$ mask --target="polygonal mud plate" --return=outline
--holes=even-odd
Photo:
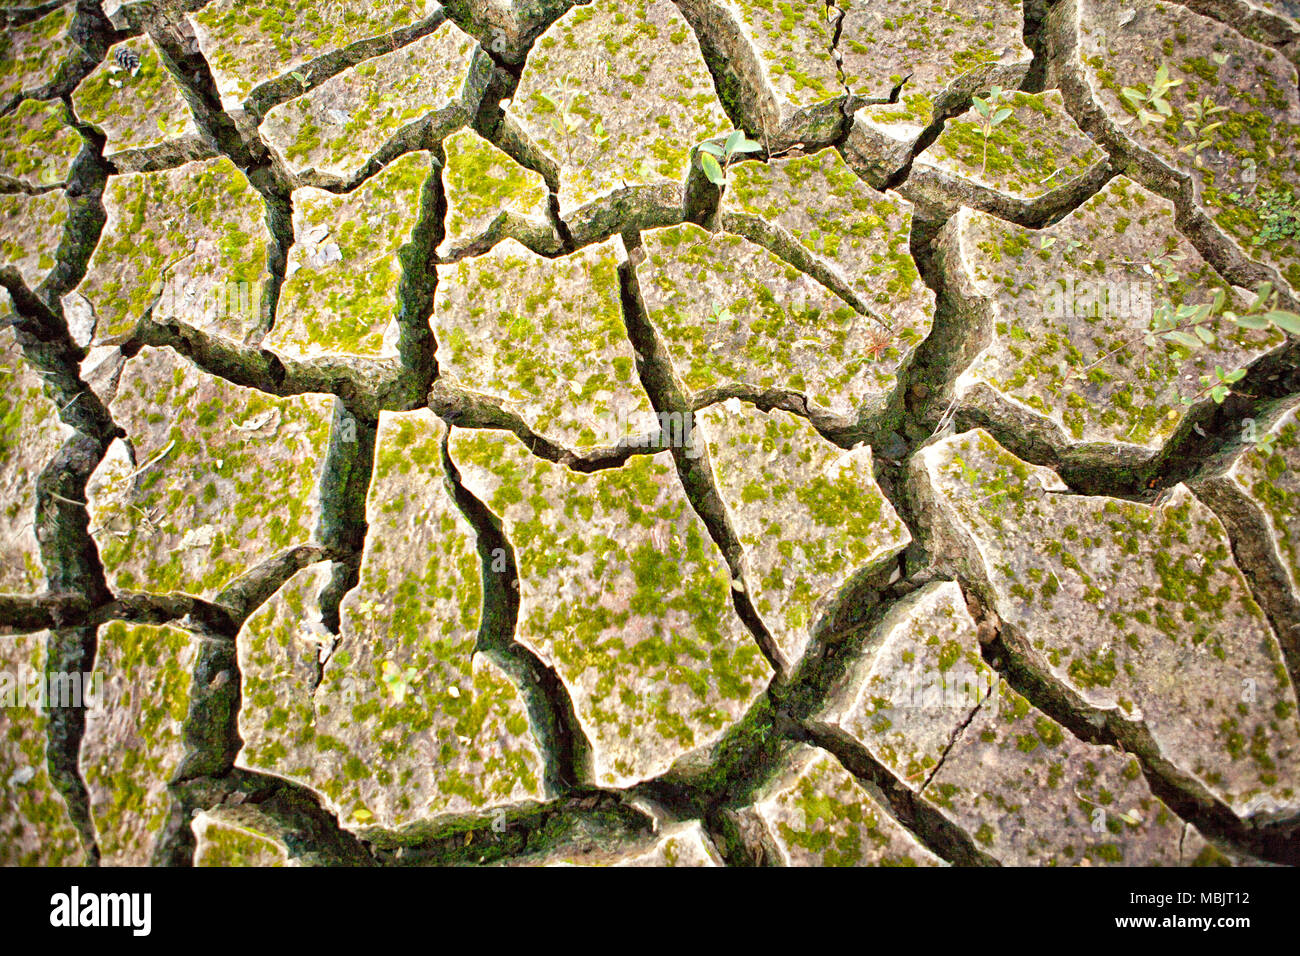
[[[0,866],[74,866],[83,864],[85,856],[77,829],[72,823],[65,804],[48,773],[46,753],[46,728],[48,719],[41,707],[30,701],[29,689],[38,687],[37,678],[43,674],[45,633],[7,638],[0,640],[0,704],[4,709],[4,725],[0,733]]]
[[[1300,671],[1300,459],[1300,405],[1294,402],[1273,411],[1275,421],[1247,419],[1242,423],[1242,438],[1247,447],[1219,473],[1210,475],[1192,484],[1196,494],[1216,511],[1235,542],[1234,557],[1250,579],[1256,595],[1273,624],[1294,683]]]
[[[955,92],[974,92],[995,84],[1014,89],[1027,71],[1033,56],[1023,41],[1022,4],[1013,0],[929,0],[921,5],[902,0],[865,3],[858,0],[846,12],[838,48],[843,54],[846,80],[853,92],[872,97],[888,96],[893,88],[902,83],[897,104],[866,105],[857,111],[844,149],[857,169],[886,178],[905,164],[913,143],[934,119],[936,105]]]
[[[81,141],[74,129],[66,124],[63,104],[26,100],[11,113],[0,117],[0,174],[19,180],[28,187],[35,189],[56,185],[66,180],[69,169],[81,146]]]
[[[205,814],[200,814],[193,822],[196,844],[193,865],[207,867],[277,867],[294,865],[287,860],[287,850],[282,844],[247,829],[222,823]]]
[[[955,739],[922,795],[973,837],[980,848],[1006,865],[1030,866],[1119,864],[1149,866],[1182,864],[1181,847],[1187,826],[1150,793],[1137,759],[1112,748],[1085,744],[1035,708],[1001,680]],[[974,645],[974,633],[968,632],[966,644]]]
[[[982,118],[974,108],[948,121],[936,141],[916,158],[907,187],[925,191],[939,188],[958,201],[976,185],[992,189],[1011,200],[1028,201],[1075,182],[1106,157],[1104,152],[1081,132],[1066,111],[1059,90],[1049,90],[1039,94],[1012,92],[1002,102],[1013,111],[984,137]]]
[[[541,175],[518,165],[503,152],[471,130],[462,130],[444,141],[446,156],[445,180],[447,197],[446,239],[438,251],[444,255],[447,250],[482,234],[499,214],[507,212],[544,221],[546,214],[547,190]]]
[[[1020,664],[1039,677],[1064,704],[1105,723],[1130,750],[1164,766],[1169,781],[1191,793],[1216,798],[1245,817],[1258,813],[1260,797],[1294,813],[1300,802],[1294,783],[1300,770],[1300,737],[1295,696],[1274,634],[1232,558],[1228,537],[1215,515],[1181,485],[1158,507],[1109,498],[1066,495],[1054,472],[1018,461],[981,429],[944,439],[920,452],[911,464],[919,510],[932,550],[955,572],[975,583],[983,600],[1002,619],[1002,636]],[[1059,530],[1048,538],[1038,534],[1045,527]]]
[[[958,584],[947,582],[927,585],[895,606],[878,627],[874,649],[849,672],[817,722],[831,733],[855,740],[966,833],[981,851],[1008,865],[1064,865],[1115,862],[1177,865],[1184,826],[1148,791],[1137,762],[1110,748],[1083,744],[1016,693],[991,670],[980,656],[977,629]]]
[[[837,736],[850,738],[865,748],[915,792],[923,788],[959,729],[992,690],[999,677],[981,659],[975,638],[977,626],[968,611],[960,589],[954,582],[930,584],[896,603],[879,623],[871,649],[850,668],[833,691],[829,704],[814,718],[818,724]]]
[[[914,836],[887,814],[878,802],[829,754],[801,746],[785,778],[773,785],[755,808],[777,846],[787,866],[941,866],[945,863],[919,843]]]
[[[202,54],[209,61],[226,109],[237,106],[256,84],[287,73],[316,57],[360,40],[390,32],[400,27],[416,23],[426,15],[428,4],[422,0],[398,0],[380,5],[360,0],[332,0],[328,4],[309,0],[263,0],[251,4],[237,0],[217,0],[191,16]]]
[[[792,249],[784,236],[791,237],[803,251],[832,266],[833,289],[843,297],[845,289],[888,324],[889,357],[896,360],[928,332],[933,309],[933,293],[924,286],[910,253],[912,206],[894,194],[877,192],[857,177],[833,148],[814,154],[767,163],[741,162],[732,173],[732,183],[724,197],[724,226],[758,242],[755,230],[730,212],[755,216],[785,233],[772,245],[784,260],[798,265],[799,249]]]
[[[317,597],[330,581],[330,564],[322,562],[297,572],[246,621],[238,636],[238,656],[242,682],[242,702],[238,725],[244,745],[236,759],[237,765],[310,782],[317,746],[314,727],[315,711],[313,692],[317,685],[320,659],[332,652],[337,640],[323,625]]]
[[[1168,166],[1193,177],[1197,204],[1249,255],[1279,269],[1295,290],[1300,290],[1300,236],[1283,228],[1300,201],[1300,107],[1295,66],[1270,49],[1246,39],[1232,27],[1199,15],[1177,4],[1136,5],[1118,0],[1077,0],[1077,20],[1063,7],[1056,29],[1079,29],[1078,55],[1093,98],[1127,137]],[[1162,63],[1182,85],[1171,90],[1166,98],[1172,109],[1168,120],[1143,127],[1135,118],[1135,108],[1120,95],[1125,86],[1146,91]],[[1220,121],[1223,125],[1208,134],[1210,145],[1197,150],[1201,135],[1193,136],[1184,122],[1198,123],[1191,105],[1207,98],[1228,110],[1199,121],[1201,126]]]
[[[332,401],[319,395],[280,399],[209,376],[166,349],[146,348],[128,362],[110,410],[134,447],[134,461],[121,441],[116,441],[88,484],[90,522],[111,586],[165,592],[175,590],[211,596],[236,577],[289,546],[308,543],[315,517],[318,463],[325,453]]]
[[[779,410],[765,414],[735,400],[699,412],[696,421],[705,436],[719,491],[746,552],[747,578],[753,602],[789,662],[800,658],[813,624],[855,574],[875,567],[907,546],[911,537],[874,482],[871,450],[865,446],[846,452],[823,440],[806,421]]]
[[[239,763],[302,781],[323,793],[345,824],[397,826],[447,813],[461,813],[542,796],[541,763],[518,691],[486,655],[473,653],[482,598],[474,533],[443,486],[439,449],[444,427],[426,411],[381,416],[375,476],[367,500],[368,534],[358,587],[349,592],[342,608],[342,631],[337,640],[321,624],[314,597],[327,575],[297,579],[249,620],[239,638],[248,691],[240,725],[247,744]],[[321,684],[313,694],[310,657],[327,657]]]
[[[730,5],[713,0],[698,0],[697,5],[703,9],[713,5],[731,7],[771,84],[780,98],[798,108],[805,108],[845,94],[845,89],[832,54],[835,24],[827,3],[808,0],[777,4],[770,0],[735,0]]]
[[[670,0],[599,0],[576,7],[555,23],[536,43],[508,110],[546,154],[559,164],[562,214],[622,185],[641,185],[664,180],[683,181],[692,145],[732,128],[714,94],[713,82],[692,31]]]
[[[351,194],[338,195],[308,187],[295,193],[294,212],[295,243],[290,250],[275,325],[262,344],[272,350],[304,359],[335,353],[366,355],[395,354],[395,314],[401,271],[398,253],[409,237],[420,211],[422,188],[430,172],[429,154],[421,153],[400,158]]]
[[[0,75],[0,103],[5,103],[23,91],[33,91],[53,81],[66,60],[80,52],[66,33],[72,22],[75,8],[68,5],[62,5],[40,19],[20,27],[6,27],[0,34],[0,61],[3,65]]]
[[[172,806],[166,783],[179,767],[184,751],[181,726],[187,714],[192,666],[197,648],[191,635],[175,628],[113,623],[100,628],[96,670],[103,674],[103,706],[88,711],[80,758],[103,864],[147,866],[157,839]]]
[[[58,419],[58,409],[46,396],[42,380],[26,363],[11,330],[0,331],[0,502],[0,552],[5,556],[0,565],[0,593],[30,593],[41,589],[44,579],[38,543],[35,536],[36,486],[41,472],[53,458],[63,442],[63,428]]]
[[[939,239],[950,287],[967,312],[992,324],[992,339],[957,381],[958,398],[1000,422],[1028,431],[1059,450],[1070,449],[1106,465],[1136,465],[1155,457],[1189,411],[1180,399],[1210,402],[1201,376],[1213,375],[1216,364],[1230,371],[1248,364],[1282,338],[1280,332],[1248,332],[1221,318],[1210,324],[1216,342],[1196,352],[1143,346],[1143,336],[1163,295],[1176,304],[1209,302],[1225,284],[1176,231],[1171,205],[1121,176],[1059,223],[1044,230],[1030,230],[966,209],[951,220]],[[1165,290],[1143,269],[1169,253],[1186,257],[1172,265],[1182,278]]]
[[[658,330],[684,385],[692,391],[738,383],[759,388],[777,387],[798,392],[825,413],[851,421],[867,406],[881,406],[893,383],[899,352],[878,322],[859,313],[812,278],[762,248],[732,234],[713,234],[687,223],[645,233],[646,260],[637,268],[648,316]]]
[[[39,195],[10,194],[0,195],[0,253],[6,262],[16,268],[30,287],[37,287],[55,265],[54,257],[60,243],[68,213],[68,207],[62,191],[52,191]],[[7,293],[3,299],[7,307]]]
[[[612,443],[629,433],[627,423],[652,412],[635,373],[635,358],[620,311],[616,252],[617,238],[553,261],[537,256],[511,240],[494,247],[487,255],[440,268],[435,313],[439,365],[443,376],[467,388],[492,395],[516,407],[531,428],[571,448]]]
[[[450,23],[445,23],[432,34],[394,52],[364,62],[328,80],[305,95],[273,108],[267,115],[262,128],[266,141],[282,153],[294,173],[309,168],[342,176],[359,167],[404,125],[452,103],[459,95],[475,43]]]
[[[263,202],[243,174],[226,158],[165,172],[114,176],[103,193],[107,221],[79,291],[92,302],[99,318],[99,339],[131,331],[149,304],[158,296],[155,319],[174,318],[239,341],[257,324],[268,237]]]
[[[613,865],[621,867],[712,867],[724,865],[717,851],[697,820],[667,828],[652,848],[639,854],[621,859]]]
[[[593,747],[594,780],[601,786],[626,786],[664,771],[677,757],[714,740],[752,703],[772,672],[730,604],[730,575],[707,531],[686,500],[668,454],[636,456],[620,468],[583,476],[533,457],[511,436],[456,430],[450,447],[468,488],[503,519],[505,532],[517,555],[521,603],[516,637],[552,663],[573,697],[574,708]]]
[[[147,37],[136,37],[111,47],[104,60],[77,88],[73,95],[73,105],[79,118],[102,129],[107,136],[106,153],[155,145],[169,139],[198,132],[178,85],[163,65],[153,44]],[[133,71],[125,69],[117,62],[117,57],[128,51],[139,58],[139,68]]]
[[[1229,473],[1229,477],[1261,513],[1267,523],[1267,539],[1276,551],[1278,562],[1286,571],[1293,589],[1300,598],[1300,466],[1300,421],[1296,407],[1292,406],[1267,432],[1258,434],[1258,440],[1272,439],[1267,451],[1258,447],[1242,454]]]

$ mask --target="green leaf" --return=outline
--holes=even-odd
[[[1204,344],[1209,345],[1213,344],[1215,340],[1215,336],[1207,327],[1197,325],[1194,330],[1195,334]]]
[[[1272,292],[1272,286],[1271,282],[1264,282],[1256,289],[1256,296],[1249,307],[1249,311],[1254,311],[1264,306]]]
[[[1223,377],[1223,381],[1226,383],[1231,384],[1241,380],[1246,374],[1246,369],[1239,369]]]
[[[734,148],[734,153],[750,153],[762,151],[764,147],[759,142],[745,138]]]
[[[1275,310],[1265,313],[1264,318],[1276,325],[1288,334],[1300,335],[1300,315],[1291,312],[1280,310]]]
[[[979,97],[973,97],[972,102],[976,110],[982,117],[986,118],[990,115],[991,107],[987,101]]]
[[[1013,111],[1011,108],[1003,107],[993,114],[990,121],[992,125],[997,125],[1010,116]]]
[[[1131,87],[1124,87],[1121,93],[1122,96],[1135,106],[1141,103],[1145,99],[1145,95],[1140,91]]]
[[[1230,390],[1224,385],[1216,385],[1211,391],[1211,396],[1216,404],[1222,404]]]
[[[1246,329],[1264,329],[1269,327],[1271,323],[1262,315],[1249,314],[1235,317],[1235,322],[1237,326]]]
[[[725,185],[726,178],[720,165],[715,157],[711,154],[706,152],[701,157],[701,165],[704,172],[709,181],[715,185],[720,186]]]
[[[704,152],[720,159],[724,157],[723,148],[712,142],[703,142],[698,148]]]
[[[725,157],[729,158],[734,152],[735,148],[744,138],[744,132],[737,130],[729,134],[725,143],[724,150]]]
[[[1170,341],[1191,351],[1197,351],[1201,346],[1200,340],[1184,331],[1179,330],[1165,333],[1165,338]]]

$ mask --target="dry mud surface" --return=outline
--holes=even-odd
[[[1285,0],[593,0],[9,2],[0,36],[0,379],[0,696],[0,863],[211,865],[1262,865],[1300,860],[1300,345],[1280,331],[1223,328],[1198,352],[1119,347],[1147,322],[1153,293],[1190,305],[1272,284],[1284,310],[1300,298],[1300,7]],[[68,672],[98,675],[96,700],[21,702],[13,685]],[[1142,125],[1122,89],[1150,83],[1163,63],[1175,79],[1168,118]],[[735,130],[752,139],[715,186],[694,146]],[[976,106],[997,86],[1007,117],[988,130]],[[1207,97],[1221,126],[1188,140]],[[1236,379],[1217,397],[1201,386],[1217,366]],[[1178,281],[1152,289],[1155,263],[1176,263]]]

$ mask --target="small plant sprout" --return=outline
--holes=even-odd
[[[728,135],[723,145],[719,145],[714,139],[707,140],[697,145],[692,151],[700,154],[701,167],[707,179],[716,186],[722,187],[727,184],[727,169],[736,156],[761,151],[763,147],[759,142],[748,139],[742,131],[736,130]]]
[[[1215,105],[1212,99],[1207,96],[1202,100],[1191,102],[1188,106],[1188,118],[1183,120],[1183,125],[1192,138],[1192,142],[1180,147],[1180,152],[1191,154],[1195,165],[1199,168],[1203,168],[1204,164],[1201,153],[1213,145],[1212,132],[1222,126],[1222,120],[1210,121],[1212,117],[1226,111],[1227,107]]]
[[[1132,87],[1124,87],[1121,92],[1122,98],[1135,110],[1138,121],[1144,127],[1154,123],[1162,123],[1172,115],[1172,107],[1167,99],[1169,91],[1182,84],[1183,80],[1170,78],[1166,64],[1162,64],[1150,84],[1146,86],[1146,90]]]
[[[414,667],[409,666],[402,670],[390,660],[385,660],[382,669],[382,679],[397,704],[402,704],[418,674]],[[419,698],[415,698],[418,703]]]
[[[992,130],[1010,116],[1013,111],[1011,107],[1001,105],[1008,94],[999,86],[994,86],[990,89],[987,99],[976,96],[972,98],[973,106],[981,118],[981,129],[983,136],[983,154],[980,175],[984,175],[987,165],[988,141]]]

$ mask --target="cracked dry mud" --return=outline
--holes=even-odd
[[[1116,349],[1145,323],[1151,262],[1177,254],[1176,303],[1245,298],[1267,280],[1290,311],[1300,297],[1300,232],[1282,229],[1265,196],[1300,196],[1300,7],[1261,0],[890,0],[450,0],[437,2],[12,2],[0,34],[0,380],[0,668],[6,679],[77,671],[104,677],[96,706],[6,706],[0,713],[0,863],[189,865],[1252,865],[1300,863],[1300,344],[1278,331],[1219,329],[1213,346],[1195,354]],[[1163,62],[1177,80],[1169,123],[1136,124],[1121,88],[1148,82]],[[713,186],[692,146],[736,129],[758,142]],[[1183,150],[1191,102],[1208,96],[1226,109],[1208,147]],[[1004,87],[1007,121],[986,132],[972,98]],[[1245,373],[1216,404],[1199,383],[1216,365]],[[1047,291],[1066,281],[1082,300],[1052,309]],[[1128,309],[1109,309],[1103,288],[1124,288]]]

